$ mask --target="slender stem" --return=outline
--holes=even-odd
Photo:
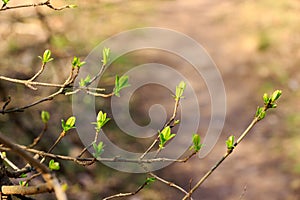
[[[42,176],[43,178],[46,182],[50,191],[54,190],[55,193],[58,200],[65,200],[67,199],[66,195],[62,189],[57,179],[54,174],[51,174],[50,170],[44,165],[42,164],[37,160],[32,157],[26,152],[17,145],[13,143],[0,132],[0,143],[1,143],[8,147],[13,151],[20,156],[25,160],[31,164],[38,172],[42,173]]]
[[[193,157],[191,155],[186,158],[184,159],[179,159],[163,158],[143,159],[144,160],[136,159],[130,159],[117,157],[109,158],[99,158],[96,160],[92,157],[84,158],[78,157],[74,157],[56,154],[50,153],[30,148],[26,146],[22,145],[17,145],[17,146],[26,151],[32,153],[40,155],[40,156],[69,161],[72,161],[81,165],[89,165],[96,161],[105,162],[120,162],[139,163],[146,163],[165,162],[174,162],[183,163],[187,161],[190,157]],[[0,149],[4,151],[10,151],[11,149],[4,147],[0,147]],[[194,152],[192,155],[195,155]]]
[[[59,136],[54,143],[49,149],[47,153],[51,153],[51,152],[56,146],[60,141],[66,134],[66,132],[64,131],[62,131]]]
[[[27,81],[31,82],[33,81],[40,75],[41,75],[45,68],[46,64],[47,63],[43,63],[40,69],[32,78]]]
[[[176,99],[175,98],[174,110],[173,108],[173,113],[169,120],[163,127],[160,131],[162,131],[165,127],[170,125],[174,120],[176,116],[179,103],[180,98]],[[153,142],[147,149],[140,157],[140,159],[142,159],[149,153],[159,140],[159,134],[156,139]],[[160,150],[158,148],[158,150],[155,157],[157,156]]]
[[[135,195],[140,192],[143,188],[149,184],[149,183],[150,182],[146,181],[140,186],[139,186],[137,190],[133,192],[123,193],[116,194],[105,198],[102,200],[107,200],[116,198],[125,197],[131,196]]]
[[[192,193],[201,186],[201,185],[218,167],[230,154],[232,151],[230,153],[228,152],[210,169],[197,183],[184,197],[182,200],[185,200],[191,197]]]
[[[3,80],[8,81],[13,83],[17,83],[25,85],[28,84],[34,86],[52,87],[55,87],[60,88],[65,87],[64,84],[60,84],[50,83],[40,82],[32,81],[28,82],[28,80],[23,80],[11,78],[4,76],[0,76],[0,80]],[[105,91],[105,89],[103,88],[97,88],[82,86],[72,86],[73,88],[82,90],[99,91]]]
[[[166,180],[158,176],[151,172],[149,172],[149,174],[161,182],[171,187],[175,188],[185,194],[188,194],[188,192],[181,187],[174,183]]]
[[[0,155],[2,160],[3,160],[14,170],[19,171],[20,169],[13,163],[4,155],[3,155],[1,151],[0,150]]]
[[[26,8],[31,7],[46,6],[54,10],[58,10],[59,11],[67,8],[71,8],[71,6],[69,5],[64,6],[57,8],[53,6],[50,2],[50,0],[46,0],[48,1],[37,3],[29,4],[25,4],[13,6],[7,6],[7,4],[3,4],[2,8],[0,8],[0,11],[4,11],[6,10],[13,9]]]
[[[89,148],[95,143],[97,142],[99,134],[99,131],[96,131],[95,136],[93,142],[91,142],[91,144],[87,146],[81,151],[77,157],[80,158],[87,150]]]
[[[34,138],[33,142],[29,145],[28,144],[28,148],[32,148],[38,144],[41,139],[48,128],[48,123],[44,123],[44,127],[41,133],[35,138]]]
[[[234,149],[229,149],[228,149],[224,156],[204,175],[190,191],[184,196],[182,200],[186,200],[186,199],[190,198],[194,191],[198,189],[207,178],[212,174],[227,157],[232,153]],[[234,145],[234,148],[242,141],[254,126],[256,123],[260,121],[260,116],[256,116],[249,125],[240,136],[237,140]],[[268,104],[264,106],[263,111],[263,112],[267,111],[270,107],[269,108],[269,104]]]

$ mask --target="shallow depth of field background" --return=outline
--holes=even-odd
[[[230,134],[239,135],[252,119],[257,106],[262,104],[262,93],[280,89],[284,92],[277,109],[269,112],[264,120],[258,124],[230,157],[204,184],[194,195],[195,199],[279,199],[293,200],[300,198],[300,102],[300,3],[296,0],[225,1],[215,0],[211,1],[207,0],[155,0],[151,1],[95,0],[85,1],[67,0],[65,1],[53,1],[53,5],[77,4],[78,8],[56,12],[47,8],[28,8],[0,13],[0,75],[22,79],[28,79],[39,69],[40,61],[37,57],[46,49],[51,49],[55,60],[47,65],[47,70],[38,80],[61,83],[69,72],[70,61],[74,55],[84,59],[93,48],[106,38],[125,30],[150,26],[168,28],[184,33],[203,45],[217,65],[224,80],[227,98],[227,113],[225,127],[217,144],[211,153],[203,159],[195,158],[185,164],[173,164],[167,169],[161,170],[155,173],[188,189],[190,180],[194,183],[222,156],[226,149],[225,140]],[[61,162],[62,168],[58,173],[59,178],[69,185],[68,194],[71,199],[95,199],[121,192],[133,191],[145,180],[145,175],[122,173],[108,168],[99,163],[85,168],[69,162]],[[50,127],[38,148],[46,151],[50,141],[54,141],[60,132],[60,119],[65,119],[72,115],[71,97],[58,96],[55,100],[41,104],[22,113],[0,115],[0,129],[16,142],[27,145],[41,130],[43,125],[40,119],[40,110],[47,110],[51,113]],[[106,72],[100,85],[112,90],[115,74],[123,74],[128,69],[142,63],[149,62],[165,63],[175,68],[180,68],[182,63],[172,56],[157,52],[142,52],[121,58]],[[47,88],[41,88],[37,91],[30,90],[21,85],[0,81],[0,99],[2,103],[9,95],[13,98],[10,106],[21,106],[47,95],[54,90]],[[140,124],[147,123],[147,109],[154,101],[172,109],[173,102],[167,90],[159,88],[154,92],[145,88],[149,93],[146,98],[138,94],[134,101],[138,108],[133,109],[133,118]],[[161,199],[178,199],[182,195],[175,190],[157,182],[130,199],[156,200]],[[61,154],[77,155],[82,145],[74,130],[57,148],[54,152]],[[121,146],[128,147],[132,141],[126,138],[112,124],[105,128],[120,137],[114,136]],[[198,132],[205,131],[205,124],[210,119],[209,110],[210,102],[203,101],[201,105],[203,122]],[[109,99],[98,101],[104,110],[109,110]],[[29,1],[11,0],[11,5]],[[199,84],[199,96],[206,88]],[[208,101],[207,90],[203,92],[203,99]],[[135,145],[136,150],[140,151],[143,147]],[[22,161],[16,157],[16,162]]]

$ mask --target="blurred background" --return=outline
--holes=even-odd
[[[270,111],[265,119],[256,126],[236,150],[204,184],[194,195],[195,199],[281,199],[294,200],[300,198],[300,142],[299,138],[300,120],[300,74],[299,70],[300,56],[300,4],[298,0],[223,1],[219,0],[154,0],[150,1],[98,0],[82,1],[67,0],[63,1],[52,1],[53,5],[58,7],[67,4],[77,4],[78,8],[55,11],[45,8],[27,8],[0,12],[0,75],[21,79],[28,79],[39,70],[40,60],[36,57],[43,54],[45,49],[51,49],[55,60],[47,65],[47,69],[39,79],[46,82],[61,83],[69,73],[68,68],[74,55],[83,59],[103,40],[115,34],[129,29],[150,26],[167,28],[184,33],[194,39],[205,48],[218,67],[223,78],[227,97],[227,112],[225,124],[221,137],[211,153],[203,159],[193,158],[190,162],[183,164],[174,164],[155,173],[187,189],[198,181],[202,176],[226,151],[225,141],[228,136],[233,134],[237,136],[247,127],[255,113],[257,106],[262,104],[262,96],[264,92],[270,93],[276,89],[280,89],[284,92],[276,110]],[[67,193],[71,199],[97,199],[121,192],[133,191],[146,180],[144,174],[129,174],[116,171],[98,163],[88,167],[82,167],[70,162],[61,162],[62,168],[58,173],[59,178],[69,186]],[[20,113],[0,115],[0,129],[16,142],[22,144],[30,144],[33,138],[44,128],[40,118],[40,111],[47,110],[51,115],[49,129],[37,149],[46,150],[49,146],[49,142],[54,141],[60,132],[60,119],[65,119],[72,115],[71,97],[59,96],[54,101],[46,102]],[[153,52],[144,52],[119,58],[114,64],[115,67],[106,71],[100,85],[109,89],[113,89],[115,73],[121,74],[138,64],[151,62],[163,63],[175,68],[184,62],[172,57]],[[9,107],[17,107],[25,105],[54,91],[48,88],[40,88],[36,92],[22,86],[0,80],[0,99],[3,103],[9,96],[13,97]],[[167,111],[171,111],[173,103],[167,90],[158,87],[156,95],[145,87],[145,92],[150,92],[147,98],[137,94],[134,103],[140,106],[132,111],[132,116],[140,124],[147,124],[149,106],[154,102],[166,105]],[[133,200],[180,199],[182,194],[163,184],[156,182],[135,196],[128,198]],[[67,136],[54,152],[61,154],[77,155],[83,146],[75,131]],[[200,96],[204,94],[200,107],[204,125],[200,126],[199,134],[205,130],[205,123],[210,119],[209,100],[205,86],[198,84]],[[119,137],[119,143],[132,145],[132,139]],[[103,109],[109,111],[109,99],[100,102]],[[28,1],[11,0],[10,5],[34,2]],[[18,163],[22,160],[8,153],[8,157]],[[113,122],[106,129],[118,132]],[[139,151],[143,148],[137,146],[132,147]],[[36,196],[41,199],[46,196]],[[52,195],[46,197],[51,200]]]

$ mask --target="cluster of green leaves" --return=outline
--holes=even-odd
[[[120,97],[120,93],[119,92],[123,89],[130,86],[130,84],[128,82],[128,76],[124,75],[120,77],[117,75],[116,74],[115,83],[114,94],[118,97]]]
[[[195,150],[193,151],[198,152],[201,148],[202,147],[201,140],[200,136],[197,134],[193,134],[193,139],[192,137],[193,144],[190,148],[190,150]]]
[[[60,169],[60,165],[59,162],[55,162],[52,158],[49,162],[48,166],[50,170],[55,171],[56,171]]]
[[[47,50],[44,51],[43,56],[39,56],[37,57],[41,59],[43,64],[45,64],[52,61],[53,60],[54,60],[51,56],[51,51],[47,49]]]
[[[61,122],[62,127],[65,132],[69,131],[69,130],[77,127],[75,127],[76,117],[72,116],[69,118],[68,118],[66,122],[62,119]]]
[[[20,180],[19,183],[20,186],[26,186],[26,187],[30,184],[26,181]],[[27,178],[27,174],[23,173],[18,177],[21,178]]]
[[[9,4],[7,3],[11,0],[2,0],[2,1],[4,5]]]
[[[96,122],[93,122],[91,123],[96,125],[95,128],[98,133],[104,125],[111,119],[109,118],[107,118],[107,113],[103,113],[102,111],[99,111],[97,117]]]
[[[175,137],[176,134],[172,134],[171,132],[171,128],[170,126],[166,126],[161,132],[159,130],[159,148],[162,149],[163,149],[166,143],[174,137]],[[183,93],[186,87],[186,83],[183,81],[181,81],[176,87],[175,95],[174,97],[176,101],[179,101],[182,97],[183,99]],[[200,141],[200,137],[196,134],[193,136],[193,140],[194,146],[190,147],[196,151],[199,151],[201,147]],[[180,123],[180,121],[176,119],[173,125],[176,125]]]
[[[93,143],[93,148],[95,152],[94,151],[93,155],[95,158],[100,158],[100,156],[103,152],[104,151],[104,147],[103,142],[99,142],[98,145],[95,143]]]
[[[166,126],[161,132],[159,130],[159,137],[160,141],[159,146],[160,149],[163,149],[165,144],[174,137],[175,137],[176,134],[172,134],[171,131],[171,130],[170,126]]]
[[[88,74],[84,80],[82,77],[79,83],[80,86],[83,87],[87,86],[88,84],[91,80],[91,79],[89,75]]]
[[[79,68],[86,64],[86,62],[84,61],[80,61],[80,58],[79,58],[75,56],[74,57],[72,61],[72,67],[75,68]]]
[[[266,93],[263,95],[264,107],[258,107],[255,116],[259,119],[257,120],[262,120],[266,115],[266,109],[272,108],[276,108],[277,107],[276,100],[278,100],[280,97],[282,93],[282,91],[280,90],[275,90],[271,96],[270,96]]]
[[[268,96],[268,95],[266,92],[263,96],[264,103],[267,107],[268,105],[268,108],[276,108],[277,106],[277,104],[275,104],[276,100],[278,100],[282,93],[282,91],[280,90],[276,90],[276,92],[275,90],[271,96]]]

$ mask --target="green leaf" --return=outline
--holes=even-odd
[[[19,185],[22,186],[28,187],[29,183],[26,181],[19,181]]]
[[[84,79],[81,78],[80,82],[79,83],[80,86],[83,87],[84,87],[89,83],[91,79],[89,75],[86,75],[88,76]]]
[[[81,62],[80,60],[81,59],[75,56],[74,57],[72,63],[72,67],[75,68],[79,68],[83,66],[85,64],[87,63],[84,61]]]
[[[271,104],[271,108],[276,108],[277,106],[277,104]]]
[[[161,132],[159,132],[160,143],[159,146],[160,149],[164,148],[165,143],[172,139],[174,137],[175,137],[176,134],[172,134],[171,131],[171,130],[170,126],[165,127]]]
[[[59,162],[56,162],[52,159],[50,160],[48,165],[50,170],[59,170],[60,168]]]
[[[11,0],[2,0],[2,1],[5,5]]]
[[[44,124],[45,122],[45,124],[48,123],[49,119],[50,119],[50,115],[49,112],[45,111],[42,111],[41,114],[41,118]]]
[[[68,184],[67,183],[63,183],[61,186],[61,187],[64,192],[68,190]]]
[[[201,149],[202,145],[200,142],[201,142],[201,139],[199,135],[197,134],[193,134],[193,140],[192,138],[193,142],[193,146],[191,146],[190,150],[193,150],[197,152]]]
[[[63,119],[61,121],[63,130],[66,132],[70,130],[70,129],[77,128],[75,127],[76,117],[72,116],[65,122]]]
[[[130,86],[130,84],[128,82],[128,76],[124,75],[120,77],[117,75],[116,74],[115,83],[114,93],[117,97],[121,97],[120,96],[119,92],[123,89]]]
[[[72,4],[67,6],[70,8],[77,8],[79,6]]]
[[[156,181],[156,178],[155,177],[151,177],[146,179],[146,184],[148,184],[152,183]]]
[[[282,94],[282,91],[281,90],[278,90],[274,91],[271,97],[271,101],[274,102],[279,99],[279,98]]]
[[[103,150],[104,147],[103,142],[99,142],[98,145],[95,143],[93,143],[93,148],[95,152],[94,154],[93,152],[93,156],[96,158],[100,158],[100,155],[103,153],[104,149]]]
[[[176,120],[174,123],[174,125],[176,125],[180,123],[180,120]]]
[[[229,150],[233,150],[234,148],[234,141],[235,137],[232,135],[230,137],[229,135],[227,142],[226,140],[227,149]]]
[[[103,113],[102,111],[99,111],[97,117],[96,122],[93,122],[91,123],[96,125],[96,127],[95,128],[98,133],[102,127],[111,119],[109,118],[107,118],[107,113]]]
[[[264,103],[264,104],[268,104],[270,99],[271,98],[269,98],[267,93],[264,93],[263,97]]]
[[[23,173],[18,177],[21,178],[26,178],[27,176],[27,174]]]
[[[38,56],[42,61],[44,64],[52,61],[53,60],[55,59],[51,58],[51,51],[47,49],[46,51],[45,49],[43,56],[41,57],[42,56]]]
[[[69,118],[68,119],[66,122],[66,125],[70,127],[74,127],[76,120],[77,119],[73,116],[72,116]]]
[[[108,48],[104,48],[102,52],[102,61],[103,65],[105,65],[109,62],[110,58],[110,49]]]
[[[257,119],[260,120],[261,120],[265,117],[266,113],[263,107],[258,107],[256,113],[255,117],[259,118]]]
[[[176,88],[175,99],[178,100],[181,98],[183,98],[183,96],[182,96],[184,91],[186,87],[186,83],[183,81],[181,81],[178,85],[177,87],[176,85]]]

